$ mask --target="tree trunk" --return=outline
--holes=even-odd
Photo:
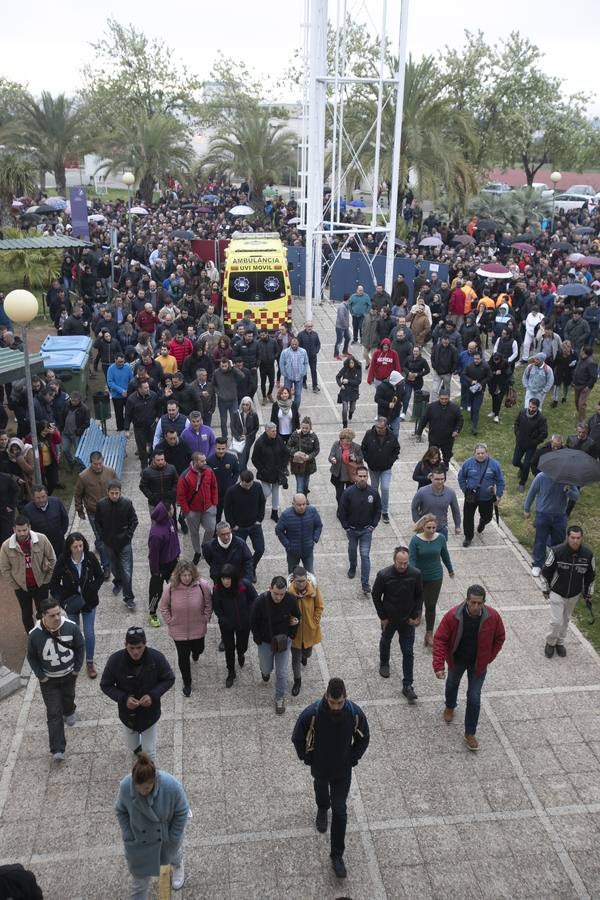
[[[146,173],[141,179],[139,185],[139,190],[142,196],[143,201],[147,204],[152,204],[153,192],[155,180],[153,175],[150,173]]]
[[[54,170],[54,174],[57,194],[61,196],[66,196],[66,177],[65,170],[64,166],[61,167],[57,166]]]
[[[41,166],[39,171],[40,191],[45,193],[46,187],[46,171],[44,166]]]

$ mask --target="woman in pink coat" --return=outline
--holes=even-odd
[[[176,646],[179,667],[183,681],[183,695],[190,697],[192,686],[190,655],[196,662],[204,649],[207,626],[212,614],[212,588],[209,582],[200,578],[196,566],[186,560],[180,560],[175,567],[169,583],[164,589],[160,602],[160,613],[168,627],[168,631]]]

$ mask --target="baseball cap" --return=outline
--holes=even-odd
[[[134,645],[143,643],[144,645],[146,642],[146,637],[144,629],[139,626],[133,626],[127,629],[125,640],[126,644]]]

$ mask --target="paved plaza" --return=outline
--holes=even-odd
[[[371,600],[362,596],[359,579],[347,580],[346,538],[335,516],[335,491],[329,480],[328,452],[341,427],[332,345],[336,308],[326,303],[313,318],[323,344],[319,365],[322,393],[304,392],[301,412],[310,414],[321,445],[318,473],[312,478],[310,497],[325,521],[314,567],[325,599],[322,642],[303,671],[301,695],[287,698],[287,713],[275,717],[273,680],[263,685],[253,645],[232,689],[225,690],[226,670],[215,619],[208,628],[206,651],[193,666],[193,693],[188,700],[181,695],[181,676],[164,700],[159,729],[158,764],[183,781],[194,814],[185,836],[187,882],[179,897],[212,900],[332,900],[343,895],[358,900],[406,897],[469,898],[600,897],[600,661],[591,646],[572,625],[567,640],[568,659],[546,659],[543,652],[548,616],[543,596],[530,575],[528,558],[507,531],[493,524],[465,550],[461,538],[451,535],[448,543],[457,578],[444,580],[439,607],[441,613],[465,597],[467,585],[478,581],[488,590],[488,602],[501,611],[508,639],[486,680],[479,730],[480,752],[470,754],[463,742],[464,688],[454,724],[442,722],[443,684],[435,679],[420,626],[415,646],[416,707],[409,707],[401,694],[401,659],[397,643],[393,644],[390,680],[378,675],[378,622]],[[36,679],[0,705],[0,753],[3,765],[0,787],[0,863],[19,861],[36,873],[46,900],[118,900],[126,897],[127,874],[113,805],[118,783],[130,766],[115,706],[84,673],[78,678],[78,724],[68,731],[67,758],[62,766],[50,763],[44,708]],[[355,772],[349,806],[345,883],[335,880],[329,862],[329,839],[314,830],[315,806],[309,769],[298,762],[290,738],[297,713],[322,694],[330,675],[344,678],[350,697],[362,706],[370,722],[371,744]],[[97,617],[97,662],[100,672],[109,653],[122,646],[127,625],[147,623],[147,506],[138,489],[139,467],[131,440],[124,473],[124,495],[134,498],[141,523],[134,541],[134,579],[138,610],[131,615],[104,585]],[[393,474],[390,525],[379,524],[372,543],[372,573],[391,562],[393,546],[411,537],[410,501],[416,488],[411,471],[427,445],[415,443],[408,420],[401,427],[401,455]],[[267,550],[259,567],[258,590],[264,590],[274,574],[285,573],[285,553],[275,537],[268,500],[265,527]],[[364,382],[353,425],[359,442],[374,418],[373,389]],[[175,649],[164,627],[146,630],[151,644],[165,653],[176,671]],[[294,483],[292,477],[281,508],[290,504]],[[188,537],[183,552],[192,556]]]

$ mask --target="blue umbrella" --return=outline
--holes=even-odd
[[[558,289],[557,293],[561,296],[583,296],[590,293],[591,288],[583,284],[576,282],[564,285],[561,285]]]
[[[46,205],[58,210],[63,210],[66,208],[67,204],[66,200],[60,197],[50,197],[45,201]]]
[[[576,234],[583,235],[590,234],[594,233],[595,229],[590,226],[580,226],[574,229]]]
[[[212,194],[208,194],[204,196],[200,199],[204,202],[218,202],[220,198],[216,195]]]
[[[359,199],[358,200],[354,200],[350,201],[349,206],[357,208],[365,208],[366,206],[365,202],[363,200]]]

